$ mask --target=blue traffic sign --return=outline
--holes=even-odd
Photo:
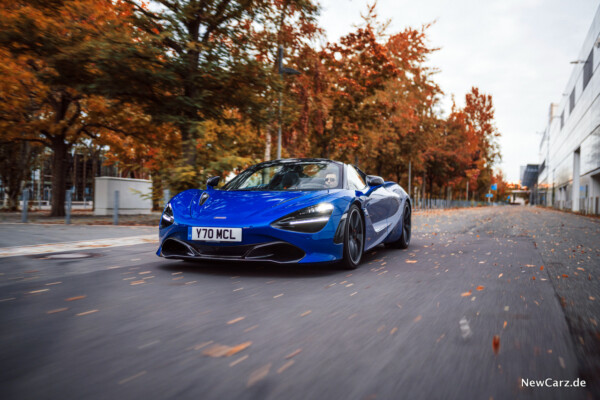
[[[490,193],[488,193],[487,195],[486,193],[486,198],[492,198],[494,195]]]
[[[491,190],[496,191],[497,189],[497,184],[492,184],[491,186]]]

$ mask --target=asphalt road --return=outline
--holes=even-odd
[[[327,266],[212,265],[163,260],[155,256],[156,243],[76,251],[86,258],[63,259],[47,254],[0,258],[0,398],[5,399],[134,399],[426,399],[599,398],[600,331],[596,325],[600,319],[600,220],[558,212],[524,207],[496,207],[420,214],[414,217],[413,242],[407,251],[379,248],[367,254],[361,268],[350,272]],[[19,235],[29,236],[30,244],[46,243],[44,237],[73,239],[71,228],[56,226],[35,240],[30,238],[38,225],[0,224],[0,243],[5,246],[20,242]],[[522,379],[547,380],[586,379],[587,388],[524,388]],[[77,235],[82,240],[101,235],[91,226]],[[147,227],[124,230],[127,236],[148,235]]]

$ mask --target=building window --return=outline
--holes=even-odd
[[[564,110],[563,110],[560,116],[560,128],[562,129],[564,125]]]
[[[594,48],[592,48],[583,68],[583,88],[585,89],[591,78],[593,73],[593,58]]]
[[[569,97],[569,113],[570,115],[573,111],[575,104],[575,89],[574,87]]]

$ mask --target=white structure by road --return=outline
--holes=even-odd
[[[152,201],[151,196],[152,184],[151,180],[134,179],[110,177],[95,177],[95,186],[94,205],[95,203],[94,215],[113,215],[115,199],[115,191],[119,191],[118,213],[123,215],[140,214],[150,214],[152,206]]]
[[[592,214],[600,214],[600,72],[598,68],[600,61],[600,8],[599,6],[578,57],[574,62],[574,67],[560,102],[550,105],[548,124],[540,144],[540,159],[537,186],[537,203],[564,209]]]

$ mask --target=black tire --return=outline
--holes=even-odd
[[[356,205],[352,205],[349,210],[344,230],[344,241],[343,258],[341,265],[346,269],[352,270],[357,268],[362,259],[365,237],[365,232],[364,223],[359,209]]]
[[[386,247],[390,247],[394,248],[405,249],[409,246],[411,238],[411,209],[408,202],[405,203],[402,219],[402,233],[400,237],[396,242],[386,243]]]

